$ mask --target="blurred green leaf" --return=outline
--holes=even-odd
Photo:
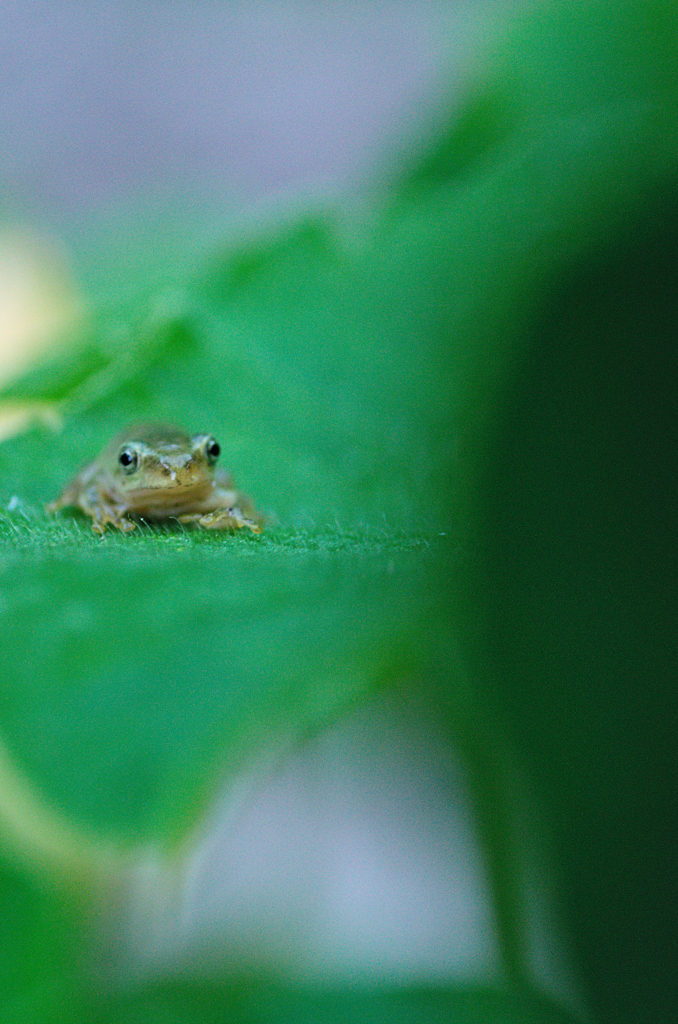
[[[518,751],[552,830],[569,928],[593,1008],[601,1021],[673,1020],[677,1003],[675,964],[677,849],[675,737],[678,725],[676,642],[676,339],[678,335],[678,142],[678,65],[674,59],[678,19],[674,4],[586,4],[576,11],[553,8],[527,20],[495,67],[512,126],[484,176],[485,196],[476,210],[475,247],[496,231],[501,265],[496,307],[491,286],[482,289],[489,343],[467,350],[468,415],[463,417],[461,515],[474,556],[468,574],[455,574],[454,618],[460,625],[472,678]],[[500,157],[513,146],[522,151],[512,167]],[[495,308],[508,318],[502,332]]]
[[[2,991],[0,1002],[0,1021],[9,1023],[19,1020],[32,1024],[66,1024],[80,1020],[83,1002],[79,960],[83,957],[83,923],[86,918],[78,896],[73,891],[63,892],[44,882],[36,880],[14,866],[2,865],[0,869],[0,984]]]
[[[307,1024],[321,1020],[324,1024],[451,1024],[570,1024],[573,1018],[549,1001],[527,992],[494,990],[489,988],[432,989],[359,991],[355,992],[276,988],[265,984],[225,987],[208,984],[174,984],[153,988],[110,1006],[103,1020],[107,1024],[156,1024],[190,1024],[218,1022],[228,1019],[236,1024],[274,1024],[291,1021]]]

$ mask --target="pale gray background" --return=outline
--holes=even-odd
[[[77,2],[1,0],[0,5],[0,188],[11,210],[49,214],[55,210],[91,210],[163,188],[223,190],[241,198],[257,198],[277,190],[311,185],[331,189],[354,183],[389,145],[412,132],[436,96],[462,80],[478,44],[489,35],[507,0],[433,0],[266,2],[96,0]]]

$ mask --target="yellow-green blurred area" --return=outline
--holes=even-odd
[[[114,277],[125,231],[92,233],[80,277],[60,243],[12,227],[0,235],[0,416],[0,637],[2,653],[0,812],[6,837],[2,877],[0,1020],[69,1021],[542,1021],[659,1022],[676,1017],[676,515],[678,264],[678,15],[672,2],[600,2],[511,8],[494,44],[447,107],[438,104],[414,139],[410,121],[342,200],[281,204],[279,212],[215,232],[203,210],[171,218],[176,258],[144,241],[148,270]],[[392,983],[374,966],[356,985],[296,985],[250,936],[250,955],[204,972],[170,965],[138,981],[116,975],[116,914],[135,864],[179,873],[218,795],[236,810],[243,803],[243,781],[387,693],[406,718],[414,700],[464,765],[491,898],[499,961],[479,979]],[[42,505],[126,423],[138,419],[172,420],[217,436],[227,466],[269,519],[262,536],[215,536],[168,525],[98,538],[75,512],[48,519]],[[527,916],[535,884],[524,863],[548,860],[572,984],[561,1007],[535,967]],[[130,247],[144,231],[131,224]]]

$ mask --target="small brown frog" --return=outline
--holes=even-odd
[[[257,534],[262,530],[261,519],[248,497],[234,489],[233,481],[227,473],[214,470],[221,447],[211,434],[188,435],[174,426],[163,424],[136,424],[117,436],[94,461],[83,468],[56,500],[46,506],[46,512],[53,513],[64,507],[76,506],[92,518],[92,530],[103,535],[108,525],[125,532],[135,529],[139,520],[156,521],[173,519],[205,529],[233,531],[246,528]]]

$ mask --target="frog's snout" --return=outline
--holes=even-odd
[[[183,478],[192,476],[192,472],[195,467],[195,462],[191,454],[187,454],[183,456],[169,460],[161,459],[159,463],[160,468],[164,476],[168,477],[174,484],[177,480],[181,483]]]

